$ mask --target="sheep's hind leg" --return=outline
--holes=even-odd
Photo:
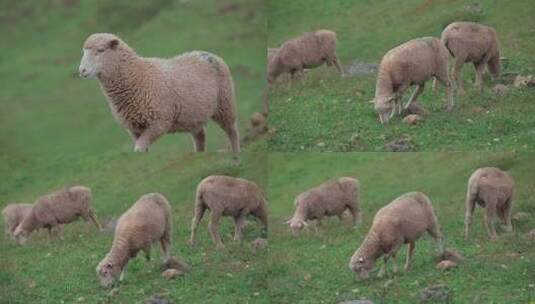
[[[478,62],[480,63],[474,63],[474,67],[476,72],[475,79],[475,87],[480,91],[484,90],[483,89],[483,72],[486,65],[486,63],[482,62]]]
[[[511,213],[512,199],[510,198],[506,203],[506,204],[504,207],[504,219],[506,227],[506,231],[508,232],[512,232],[513,230],[513,228],[511,220]]]
[[[462,79],[460,78],[460,74],[463,66],[464,64],[465,58],[459,58],[459,57],[455,59],[455,62],[452,71],[453,80],[454,80],[458,89],[458,93],[460,94],[464,94],[465,92],[464,91]]]
[[[488,234],[491,240],[495,241],[497,237],[494,225],[494,218],[496,214],[496,199],[494,198],[489,200],[489,202],[486,202],[486,205],[484,218]]]
[[[203,202],[196,202],[195,208],[195,212],[191,225],[191,233],[189,242],[188,242],[190,246],[194,246],[195,245],[195,241],[197,228],[199,224],[203,217],[206,207],[201,203]]]
[[[205,144],[206,140],[205,135],[205,130],[206,129],[202,128],[201,129],[194,131],[191,133],[194,143],[195,148],[195,152],[204,152],[205,150]]]
[[[213,211],[212,209],[211,217],[209,225],[209,231],[212,239],[216,245],[217,249],[221,249],[225,247],[221,239],[219,232],[219,222],[220,218],[222,215],[222,211],[215,209]]]
[[[408,271],[408,270],[410,267],[411,262],[413,254],[415,247],[415,243],[413,242],[409,242],[407,246],[407,251],[406,262],[404,267],[404,271]]]

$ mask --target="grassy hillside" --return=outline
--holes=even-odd
[[[96,80],[84,80],[78,77],[78,68],[83,40],[92,32],[115,32],[142,55],[165,57],[196,49],[211,51],[224,58],[232,71],[236,88],[240,127],[242,133],[251,113],[261,109],[261,93],[265,80],[265,19],[262,1],[169,1],[165,0],[149,1],[105,0],[91,1],[11,1],[1,0],[0,5],[0,35],[4,42],[0,51],[0,130],[0,209],[12,201],[33,202],[37,197],[67,185],[82,184],[93,188],[95,212],[104,223],[117,217],[144,193],[161,192],[171,201],[175,213],[173,254],[182,256],[194,269],[186,278],[168,282],[161,278],[159,268],[159,248],[154,248],[154,261],[147,264],[140,258],[129,265],[126,280],[115,297],[109,299],[107,291],[100,288],[94,269],[110,247],[112,234],[97,233],[94,228],[80,222],[66,227],[64,239],[47,244],[46,234],[37,233],[24,248],[1,237],[0,245],[0,303],[138,303],[157,293],[174,302],[190,302],[201,299],[206,302],[218,303],[257,300],[261,303],[266,296],[264,254],[253,255],[247,244],[261,232],[253,225],[246,232],[246,242],[242,245],[231,244],[229,236],[233,228],[230,220],[224,220],[223,230],[228,249],[218,253],[209,239],[204,219],[200,232],[200,245],[193,250],[186,247],[196,184],[205,176],[218,173],[249,178],[263,185],[265,180],[264,157],[263,153],[243,154],[241,166],[234,166],[228,153],[192,154],[193,146],[188,134],[167,135],[153,145],[149,154],[133,153],[133,144],[127,134],[115,121]],[[208,151],[227,149],[227,138],[215,124],[210,123],[208,130]]]
[[[512,89],[503,97],[496,97],[490,89],[498,82],[508,83],[508,77],[493,82],[489,76],[485,76],[485,90],[481,94],[474,89],[474,70],[471,64],[464,67],[463,72],[466,94],[455,98],[455,109],[451,114],[444,111],[444,88],[439,89],[436,95],[431,92],[429,83],[419,101],[430,113],[423,124],[414,126],[405,125],[398,116],[386,127],[381,126],[372,104],[367,102],[374,97],[376,73],[342,78],[332,69],[322,67],[312,70],[292,87],[279,83],[270,93],[271,109],[270,122],[275,131],[268,141],[269,150],[276,151],[387,151],[386,143],[402,139],[409,145],[411,151],[530,150],[535,147],[535,120],[532,114],[535,110],[533,88]],[[273,0],[268,3],[268,47],[276,47],[286,40],[307,31],[323,28],[334,30],[338,35],[338,53],[344,66],[356,63],[379,63],[383,55],[390,49],[413,38],[425,36],[439,36],[445,25],[458,20],[476,21],[495,27],[501,40],[502,56],[509,58],[502,71],[506,73],[515,72],[526,74],[535,73],[535,60],[532,54],[535,44],[534,20],[535,6],[532,1],[524,0],[506,2],[489,0],[476,1],[458,0],[431,1],[409,0],[369,1],[363,0],[323,1],[297,0],[292,2]],[[411,92],[407,92],[405,97],[406,101]]]
[[[535,166],[535,154],[485,153],[270,153],[268,191],[272,208],[272,227],[270,233],[269,286],[273,303],[337,303],[343,300],[369,298],[375,303],[418,303],[420,290],[432,284],[445,284],[451,291],[451,303],[472,303],[475,298],[480,297],[479,303],[531,303],[535,297],[533,282],[535,270],[535,244],[525,239],[525,232],[535,227],[535,222],[533,218],[523,222],[513,222],[515,233],[506,235],[500,229],[498,242],[489,242],[483,223],[482,208],[476,209],[470,241],[465,242],[463,237],[464,201],[467,180],[475,169],[484,166],[497,166],[511,173],[516,181],[518,193],[513,212],[534,212]],[[411,191],[421,191],[427,194],[432,201],[448,247],[459,251],[467,260],[457,268],[444,273],[436,269],[434,258],[436,251],[431,238],[426,235],[417,242],[412,269],[407,273],[400,273],[394,276],[390,267],[385,278],[379,279],[375,277],[382,261],[378,261],[369,281],[357,281],[348,268],[349,259],[361,243],[371,224],[373,217],[377,210],[401,194]],[[293,201],[296,195],[331,178],[341,176],[353,176],[359,179],[361,186],[361,206],[363,214],[363,224],[351,229],[341,224],[337,217],[324,221],[324,226],[316,231],[315,224],[309,225],[309,229],[294,237],[284,223],[294,213]],[[404,262],[406,250],[403,246],[398,253],[398,262],[401,267]]]

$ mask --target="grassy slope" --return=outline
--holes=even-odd
[[[416,303],[419,291],[430,284],[445,283],[452,291],[452,303],[470,303],[480,293],[482,303],[527,303],[535,298],[535,290],[532,285],[535,268],[535,246],[524,238],[524,233],[535,226],[535,221],[532,217],[528,222],[514,223],[516,231],[513,235],[504,235],[495,243],[489,243],[483,224],[482,208],[476,210],[470,242],[465,242],[462,237],[466,180],[475,169],[482,166],[497,166],[507,170],[514,176],[519,191],[513,212],[524,211],[534,214],[534,154],[444,153],[308,153],[306,158],[302,153],[280,153],[270,155],[270,173],[268,187],[272,210],[271,248],[269,271],[269,283],[274,303],[335,303],[342,300],[364,298],[371,299],[376,303]],[[456,249],[466,257],[466,261],[456,269],[443,273],[435,269],[433,256],[436,252],[430,237],[424,236],[417,244],[412,271],[393,276],[390,267],[387,277],[382,279],[373,278],[365,282],[356,281],[347,267],[350,257],[358,247],[370,226],[375,212],[382,206],[401,194],[410,191],[422,191],[429,195],[432,201],[448,247]],[[315,232],[314,225],[297,237],[293,237],[284,222],[293,212],[293,199],[299,193],[326,180],[338,176],[357,176],[361,185],[361,207],[363,211],[363,224],[352,230],[339,224],[337,217],[324,222],[324,227]],[[402,247],[398,256],[398,265],[404,263],[406,247]],[[378,262],[375,269],[376,273],[382,262]],[[521,255],[514,257],[509,255],[516,252]],[[390,280],[390,288],[383,287]]]
[[[108,302],[134,303],[154,294],[168,294],[167,298],[189,301],[203,298],[208,302],[235,302],[235,298],[246,300],[256,292],[258,300],[265,297],[265,268],[262,255],[253,256],[247,244],[229,246],[229,250],[217,254],[208,238],[205,218],[200,233],[200,246],[195,249],[185,248],[191,217],[195,187],[202,177],[216,173],[242,176],[264,183],[263,154],[244,155],[241,167],[232,166],[228,154],[212,153],[193,156],[191,140],[187,134],[165,136],[153,146],[150,154],[135,154],[129,137],[114,120],[96,81],[79,79],[77,75],[82,43],[90,33],[104,31],[117,32],[141,54],[147,56],[168,56],[194,49],[211,51],[225,58],[234,74],[241,131],[252,112],[260,110],[265,70],[265,24],[262,1],[194,1],[184,4],[180,1],[100,1],[0,1],[0,34],[9,45],[0,49],[0,127],[2,131],[0,138],[0,207],[12,201],[32,201],[38,196],[68,184],[85,184],[93,189],[95,210],[101,219],[118,216],[142,194],[150,192],[162,192],[172,202],[175,213],[174,238],[174,253],[181,255],[193,266],[194,272],[183,279],[167,282],[160,278],[158,267],[159,249],[155,248],[155,261],[147,265],[140,259],[133,262],[117,297],[112,300],[99,287],[94,268],[107,251],[113,237],[109,234],[99,234],[81,222],[66,227],[65,240],[47,246],[45,235],[37,234],[27,247],[18,247],[1,237],[0,245],[0,303],[74,302],[81,296],[87,303]],[[208,150],[226,149],[227,139],[215,124],[210,123],[208,134]],[[223,229],[227,243],[233,225],[225,219]],[[247,231],[247,241],[256,237],[260,231],[252,229]]]
[[[366,101],[373,99],[375,88],[375,75],[357,76],[341,79],[333,70],[323,67],[314,70],[291,88],[279,84],[271,94],[271,109],[270,122],[277,132],[268,140],[269,149],[275,151],[385,151],[385,143],[398,138],[407,138],[413,147],[413,151],[530,150],[535,147],[534,93],[532,88],[514,89],[501,99],[493,95],[491,88],[495,83],[487,76],[483,93],[476,92],[473,87],[474,73],[472,65],[466,65],[463,71],[467,94],[456,98],[456,109],[450,115],[443,110],[444,89],[440,89],[436,96],[430,91],[430,83],[420,99],[421,104],[432,113],[425,123],[417,126],[407,126],[397,117],[388,127],[381,127],[372,105]],[[473,1],[430,1],[408,0],[370,1],[362,0],[324,1],[297,0],[291,2],[275,0],[268,3],[268,47],[274,47],[287,39],[303,32],[321,28],[331,29],[337,32],[339,41],[338,52],[342,62],[348,64],[353,61],[378,63],[386,51],[410,39],[423,36],[439,36],[444,26],[455,20],[471,20],[494,26],[500,35],[503,56],[509,59],[504,72],[535,73],[535,60],[531,52],[535,47],[534,21],[535,7],[532,1],[524,0],[505,2],[489,0],[478,1],[483,6],[483,14],[466,11],[464,7]],[[485,109],[476,113],[476,107]]]

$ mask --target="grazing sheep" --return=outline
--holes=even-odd
[[[89,188],[82,186],[72,186],[41,197],[35,201],[30,212],[23,219],[19,226],[15,229],[14,236],[20,244],[25,243],[29,234],[35,230],[42,228],[47,228],[51,239],[52,233],[52,229],[63,224],[67,224],[73,222],[81,217],[86,221],[91,220],[96,227],[102,232],[102,228],[95,214],[91,208],[92,194]]]
[[[166,262],[170,259],[171,233],[172,217],[170,204],[164,196],[158,193],[151,193],[142,196],[138,201],[119,218],[114,237],[112,247],[104,259],[96,266],[96,271],[102,286],[106,288],[112,285],[114,278],[120,275],[120,281],[124,276],[124,271],[127,264],[130,259],[135,257],[139,251],[143,251],[147,260],[150,260],[150,252],[152,244],[159,241],[164,258]]]
[[[273,57],[268,62],[268,83],[272,83],[280,75],[286,73],[290,73],[292,78],[297,74],[302,73],[304,69],[314,68],[325,63],[330,66],[334,65],[343,76],[343,71],[336,53],[337,38],[336,33],[328,30],[317,30],[319,31],[305,33],[298,37],[289,40],[283,43],[277,51],[271,51]]]
[[[191,236],[188,244],[194,246],[197,227],[207,209],[211,209],[211,217],[209,225],[209,232],[214,242],[219,249],[225,247],[221,240],[218,227],[221,216],[233,216],[235,223],[235,231],[234,240],[238,241],[242,239],[246,216],[250,214],[257,218],[262,222],[263,228],[263,235],[267,237],[267,203],[262,190],[254,183],[244,179],[225,176],[212,175],[207,177],[200,182],[197,188],[194,215],[191,226]]]
[[[352,216],[352,224],[355,225],[357,221],[360,221],[359,196],[359,191],[360,187],[357,179],[349,177],[342,177],[333,181],[329,181],[308,190],[298,195],[295,200],[294,204],[296,208],[293,217],[286,222],[290,227],[293,233],[295,233],[307,225],[306,221],[316,219],[319,224],[324,216],[338,216],[342,221],[342,215],[347,208]]]
[[[151,144],[164,134],[176,132],[188,132],[192,135],[196,151],[205,151],[205,125],[211,117],[226,133],[231,144],[232,151],[236,153],[240,151],[238,131],[236,121],[236,111],[233,81],[228,67],[222,59],[211,53],[200,51],[189,52],[169,59],[139,57],[122,39],[112,34],[98,33],[88,37],[83,46],[83,55],[79,69],[80,75],[85,78],[98,78],[102,89],[107,98],[113,115],[129,133],[135,142],[135,151],[146,152]]]
[[[406,263],[404,269],[408,271],[416,241],[426,231],[436,240],[439,246],[439,250],[443,252],[439,225],[429,198],[425,194],[418,192],[411,192],[400,196],[377,212],[373,220],[372,226],[360,247],[352,256],[349,264],[349,268],[363,279],[368,278],[376,260],[383,255],[384,263],[378,275],[380,277],[384,275],[386,270],[386,263],[390,257],[393,259],[393,270],[397,273],[397,265],[395,260],[398,249],[406,242],[408,246]]]
[[[475,86],[481,91],[483,83],[482,75],[486,65],[488,70],[494,77],[498,77],[501,69],[498,37],[494,28],[472,22],[455,22],[448,25],[443,31],[441,35],[441,40],[443,44],[454,58],[455,62],[452,71],[452,77],[461,93],[463,90],[463,85],[459,75],[465,62],[472,62],[476,71],[476,75]]]
[[[511,219],[511,212],[515,191],[515,184],[513,179],[508,173],[493,167],[485,167],[476,170],[469,179],[468,184],[465,205],[465,228],[464,233],[465,239],[467,239],[476,203],[485,209],[485,223],[489,236],[493,241],[497,238],[493,220],[497,215],[506,226],[506,230],[510,232],[513,230]]]
[[[2,213],[4,218],[5,226],[5,234],[11,238],[11,239],[15,239],[14,234],[16,228],[22,221],[25,216],[31,212],[32,204],[20,203],[12,203],[3,208]]]
[[[412,85],[417,85],[417,87],[404,107],[406,109],[410,107],[411,103],[415,101],[424,89],[425,82],[434,77],[440,81],[446,88],[447,98],[447,111],[453,110],[453,99],[451,91],[452,87],[448,74],[448,53],[445,47],[440,43],[439,39],[432,37],[424,37],[411,40],[403,44],[392,49],[383,56],[379,69],[377,79],[375,97],[371,102],[375,104],[374,108],[377,112],[381,123],[386,124],[396,113],[401,114],[402,110],[402,97],[404,92]]]

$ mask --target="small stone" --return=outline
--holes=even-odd
[[[412,114],[408,115],[402,120],[406,123],[410,125],[413,125],[423,121],[423,118],[419,115],[415,114]]]
[[[308,273],[304,275],[304,280],[306,281],[310,281],[312,277],[311,274]]]
[[[485,109],[481,107],[473,107],[471,110],[472,112],[477,113],[481,113],[485,111]]]
[[[166,261],[165,262],[163,266],[165,268],[162,270],[173,269],[183,272],[186,272],[190,270],[190,266],[185,262],[175,257],[172,257]]]
[[[527,240],[535,241],[535,229],[533,229],[529,231],[526,235],[526,237],[529,239]]]
[[[324,142],[320,142],[316,144],[318,145],[316,146],[320,147],[324,147],[326,144]]]
[[[261,238],[257,238],[251,242],[251,246],[253,250],[255,253],[263,250],[267,247],[268,243],[267,239]]]
[[[266,119],[262,113],[256,112],[252,114],[250,120],[252,126],[254,126],[265,125]]]
[[[495,85],[493,89],[492,89],[495,95],[500,96],[502,96],[508,93],[509,89],[506,85],[502,84],[498,84],[496,85]]]
[[[514,214],[512,218],[516,221],[521,222],[527,221],[530,217],[529,213],[525,212],[518,212]]]
[[[439,255],[438,260],[440,262],[446,260],[448,260],[457,263],[464,261],[464,257],[459,253],[457,251],[450,249],[446,249],[448,250],[445,250]]]
[[[165,279],[170,280],[175,278],[184,274],[184,272],[174,269],[168,269],[162,273],[162,275]]]
[[[403,109],[402,114],[405,115],[415,114],[417,115],[424,116],[430,113],[417,102],[412,102],[407,109]]]
[[[524,75],[519,75],[515,78],[514,82],[514,86],[518,88],[519,87],[535,86],[535,77],[534,79],[533,75],[529,75],[523,76]]]
[[[440,262],[436,265],[436,268],[442,271],[444,271],[448,269],[456,267],[458,264],[452,261],[448,260],[444,260]]]
[[[85,301],[85,298],[84,297],[81,297],[77,298],[78,303],[79,302],[81,302]]]

